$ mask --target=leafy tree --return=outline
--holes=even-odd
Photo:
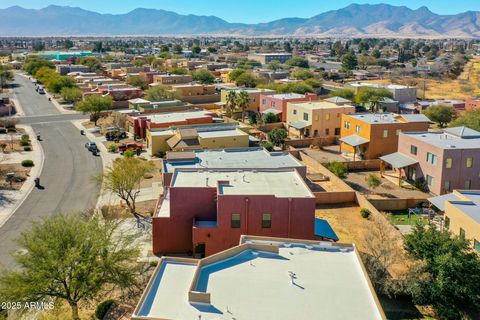
[[[306,80],[312,78],[314,78],[314,73],[307,69],[297,68],[292,72],[292,76],[294,79],[301,80]]]
[[[207,50],[209,53],[216,53],[217,51],[218,50],[214,47],[208,47]]]
[[[66,39],[65,41],[64,39],[63,46],[64,48],[68,50],[69,49],[73,47],[74,47],[74,45],[73,41],[69,40],[71,39]]]
[[[444,127],[450,122],[451,122],[455,114],[455,111],[453,107],[445,105],[439,104],[440,105],[436,105],[430,106],[426,109],[421,112],[426,116],[432,121],[438,123],[439,127]]]
[[[282,66],[280,61],[276,60],[274,60],[270,61],[267,65],[267,68],[271,70],[275,71],[282,68],[280,67]]]
[[[273,123],[277,121],[277,118],[275,114],[271,112],[270,112],[263,114],[263,121],[266,123]]]
[[[166,86],[162,85],[156,85],[146,90],[144,96],[146,100],[152,101],[156,101],[172,99],[176,99],[178,98],[178,94],[174,91],[170,90],[170,88]]]
[[[246,72],[245,70],[241,69],[235,69],[231,71],[230,71],[228,75],[230,80],[232,81],[236,81],[237,78],[241,75]]]
[[[136,211],[136,200],[140,192],[141,183],[144,179],[145,175],[150,174],[155,170],[154,164],[150,161],[146,161],[132,157],[116,158],[112,163],[98,179],[99,182],[103,182],[104,189],[116,195],[124,201],[129,209],[130,213],[136,217],[140,216]]]
[[[245,113],[250,103],[250,98],[249,94],[245,91],[240,91],[236,97],[236,104],[239,110],[241,110],[242,114],[242,121],[246,120],[245,119]]]
[[[143,90],[147,89],[148,87],[148,83],[144,78],[140,76],[135,75],[133,76],[128,76],[126,80],[126,82],[128,85],[140,88]]]
[[[225,105],[227,113],[231,118],[233,112],[236,108],[237,104],[237,93],[234,91],[232,90],[228,92],[226,98],[226,103]]]
[[[268,138],[270,142],[276,146],[283,146],[287,137],[287,131],[283,128],[275,128],[268,133]]]
[[[379,59],[381,57],[381,53],[378,49],[374,49],[371,54],[372,56],[373,57],[377,59]]]
[[[43,41],[39,40],[35,40],[32,45],[33,52],[34,51],[41,51],[45,49],[45,43]]]
[[[321,88],[322,84],[323,83],[319,80],[314,78],[310,78],[305,80],[301,83],[307,85],[313,88],[313,89],[317,89]]]
[[[405,236],[404,247],[408,254],[418,262],[412,272],[407,285],[408,291],[412,295],[414,303],[421,305],[431,305],[440,319],[461,319],[475,306],[480,303],[480,257],[469,247],[469,242],[461,237],[453,236],[447,231],[441,231],[433,227],[417,224],[412,233]]]
[[[102,67],[99,59],[95,57],[81,57],[77,59],[77,63],[85,66],[89,67],[90,71],[92,72],[96,72],[100,71]]]
[[[256,67],[261,67],[261,63],[258,62],[258,61],[246,59],[247,58],[240,58],[237,62],[236,64],[237,68],[244,69],[252,69]]]
[[[75,81],[70,77],[66,76],[62,76],[56,75],[55,76],[49,79],[49,81],[45,82],[45,85],[51,93],[60,93],[63,88],[69,88],[76,87]]]
[[[393,98],[392,93],[388,89],[382,88],[376,88],[364,87],[360,88],[356,96],[357,103],[365,104],[369,104],[372,112],[378,112],[380,104],[385,98]]]
[[[291,51],[292,53],[292,48],[290,42],[286,41],[285,43],[284,41],[284,49],[285,51],[290,53]]]
[[[82,92],[79,88],[75,87],[63,87],[60,93],[64,101],[68,103],[74,103],[80,101],[82,98]]]
[[[192,73],[192,77],[194,81],[197,81],[203,84],[211,84],[215,82],[215,77],[209,70],[205,69],[202,69],[195,71]]]
[[[258,85],[259,81],[259,79],[249,72],[245,72],[236,78],[235,83],[238,86],[243,86],[247,88],[254,88]]]
[[[35,57],[31,57],[33,58],[27,58],[27,59],[23,67],[24,71],[31,75],[35,75],[38,70],[43,67],[48,67],[46,68],[55,69],[55,65],[51,62],[43,58]]]
[[[342,56],[341,62],[343,71],[349,71],[354,69],[357,67],[358,63],[356,56],[354,52],[351,51]]]
[[[307,69],[309,68],[309,64],[307,59],[304,58],[299,56],[296,56],[286,61],[286,64],[291,67],[307,68]]]
[[[0,277],[0,300],[5,301],[42,302],[48,303],[55,299],[65,300],[71,308],[72,318],[76,320],[80,319],[78,313],[79,304],[91,301],[115,287],[125,288],[134,284],[137,268],[135,261],[138,255],[138,251],[134,244],[134,236],[123,233],[118,237],[118,223],[102,220],[96,217],[88,220],[74,214],[69,215],[57,214],[35,225],[29,230],[23,233],[18,240],[19,245],[26,249],[23,254],[15,254],[15,259],[19,267],[17,270],[3,270]]]
[[[271,152],[274,150],[274,146],[271,142],[267,141],[263,141],[259,144],[268,151]]]
[[[176,54],[181,54],[183,53],[183,49],[181,45],[179,44],[175,44],[173,47],[173,52]]]
[[[197,55],[201,53],[201,48],[198,46],[193,46],[191,50],[193,54]]]
[[[353,101],[355,100],[355,91],[351,89],[345,88],[341,88],[343,89],[338,89],[331,92],[330,95],[332,97],[339,97]]]
[[[89,95],[84,101],[80,102],[77,106],[77,110],[83,112],[89,113],[91,121],[93,121],[96,126],[102,112],[111,108],[113,103],[112,98],[109,96],[104,97],[104,96],[93,94],[95,95]]]
[[[348,171],[348,167],[343,163],[338,161],[334,161],[326,164],[327,169],[333,173],[333,174],[342,179],[346,178],[346,175]]]
[[[184,68],[170,68],[168,71],[173,74],[182,75],[188,74],[188,70]]]
[[[464,126],[477,131],[480,131],[480,109],[476,108],[478,109],[474,109],[468,110],[460,116],[451,122],[450,125],[451,127]]]
[[[92,51],[94,52],[98,52],[100,53],[104,51],[103,46],[103,42],[101,41],[97,41],[93,43],[95,44],[94,45]]]
[[[6,66],[0,65],[0,88],[5,87],[8,81],[13,81],[14,77],[10,67]]]

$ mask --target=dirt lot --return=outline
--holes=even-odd
[[[343,162],[347,160],[340,154],[339,150],[339,146],[337,145],[333,145],[331,146],[326,146],[322,148],[324,149],[304,149],[303,151],[309,156],[321,163],[326,163],[334,161],[339,161]]]
[[[397,84],[412,85],[416,85],[418,89],[417,94],[418,96],[423,98],[423,94],[424,80],[425,82],[425,99],[468,99],[476,96],[480,96],[480,57],[473,57],[466,65],[462,74],[456,80],[438,80],[407,77],[382,80],[367,81],[367,82],[378,83],[388,83],[392,82]]]
[[[104,219],[124,218],[131,218],[132,216],[130,212],[129,212],[127,208],[121,205],[108,205],[101,208]],[[154,208],[157,200],[151,200],[147,201],[143,201],[136,204],[136,211],[140,214],[146,216],[152,216],[153,214]]]
[[[400,187],[392,182],[388,179],[380,177],[379,171],[363,171],[361,172],[349,172],[345,181],[355,190],[360,192],[366,195],[370,198],[427,198],[431,195],[425,193],[418,190],[413,190],[405,188]],[[369,174],[375,174],[381,181],[381,185],[374,189],[368,186],[368,184],[366,180]]]
[[[2,164],[0,167],[0,189],[9,190],[19,190],[28,176],[31,168],[26,168],[18,164]],[[18,177],[15,182],[11,183],[6,181],[6,173],[15,173],[15,177]]]
[[[141,188],[146,188],[151,187],[153,183],[161,183],[162,181],[162,174],[161,170],[162,162],[158,160],[154,160],[152,161],[156,168],[152,174],[152,176],[153,177],[144,179],[141,184]]]

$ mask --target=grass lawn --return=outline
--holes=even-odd
[[[425,225],[428,224],[428,219],[425,218],[418,215],[412,214],[410,218],[410,222],[409,224],[408,214],[408,210],[403,210],[399,211],[393,211],[387,214],[387,218],[392,224],[397,225],[414,225],[418,222],[420,222]]]

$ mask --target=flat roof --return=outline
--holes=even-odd
[[[137,320],[144,316],[150,319],[250,319],[279,320],[300,319],[352,319],[363,320],[386,319],[383,313],[354,246],[333,244],[329,242],[292,240],[269,238],[258,240],[248,236],[242,245],[219,253],[215,263],[207,262],[212,256],[199,261],[198,265],[183,263],[174,264],[163,258],[132,317]],[[187,294],[192,286],[194,294],[209,294],[210,302],[198,303]]]
[[[212,117],[213,113],[205,110],[189,110],[191,111],[186,111],[166,113],[157,114],[143,115],[138,116],[141,117],[146,117],[152,123],[160,124],[163,123],[168,123],[184,121],[190,119],[202,118],[208,116]]]
[[[445,211],[446,202],[450,203],[477,222],[480,223],[480,190],[454,190],[454,192],[447,194],[439,196],[433,197],[426,199],[430,202],[436,207],[442,211]]]
[[[434,132],[431,131],[427,132],[412,132],[400,133],[421,141],[441,149],[480,149],[480,137],[468,138],[464,138],[445,132],[440,131]]]
[[[296,93],[286,93],[284,94],[276,94],[266,96],[271,98],[284,100],[291,99],[296,99],[305,98],[305,95],[300,94]]]
[[[411,86],[407,86],[395,84],[383,84],[373,83],[359,82],[356,82],[352,83],[348,83],[349,86],[358,87],[364,87],[379,88],[396,89],[400,89],[415,88],[417,87]]]
[[[222,137],[239,136],[243,136],[248,134],[240,130],[234,129],[230,129],[232,130],[220,130],[212,131],[198,132],[198,136],[201,138],[209,138]]]
[[[370,142],[370,140],[362,137],[355,134],[353,134],[339,139],[340,141],[345,143],[351,146],[355,147]]]
[[[410,115],[405,114],[385,113],[362,113],[360,114],[353,114],[349,116],[368,123],[373,124],[385,124],[398,123],[421,122],[431,122],[425,115],[421,114],[408,114]]]
[[[164,172],[172,172],[177,168],[267,168],[294,168],[303,166],[297,159],[290,154],[285,152],[274,152],[270,153],[262,148],[246,148],[242,149],[203,150],[188,152],[191,154],[187,159],[175,160],[168,160],[164,161]],[[172,152],[175,154],[179,154],[183,152]],[[168,155],[173,153],[166,153],[168,158]]]
[[[400,152],[396,152],[394,153],[380,157],[380,159],[388,163],[394,168],[402,168],[418,163],[418,161],[407,156]]]
[[[354,106],[350,105],[339,105],[335,103],[331,102],[323,101],[307,101],[303,102],[290,102],[289,105],[292,106],[306,107],[314,110],[321,109],[341,109],[350,107],[354,109]]]
[[[313,195],[300,176],[295,169],[278,169],[274,170],[260,169],[243,169],[239,170],[231,169],[175,169],[171,183],[171,188],[176,187],[218,187],[218,193],[225,195],[272,195],[277,197],[290,198],[312,198]]]

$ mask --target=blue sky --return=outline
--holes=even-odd
[[[17,5],[27,8],[41,8],[50,4],[76,6],[89,10],[105,13],[125,13],[139,7],[163,9],[177,12],[181,14],[214,15],[231,22],[239,22],[250,23],[265,22],[286,17],[310,17],[323,12],[344,7],[350,4],[352,0],[247,0],[137,0],[32,0],[0,0],[0,8],[5,8],[10,6]],[[400,0],[391,1],[387,0],[381,1],[369,0],[371,1],[352,1],[359,3],[386,3],[394,5],[404,5],[414,9],[425,5],[432,11],[439,14],[453,14],[469,10],[480,11],[480,0]]]

